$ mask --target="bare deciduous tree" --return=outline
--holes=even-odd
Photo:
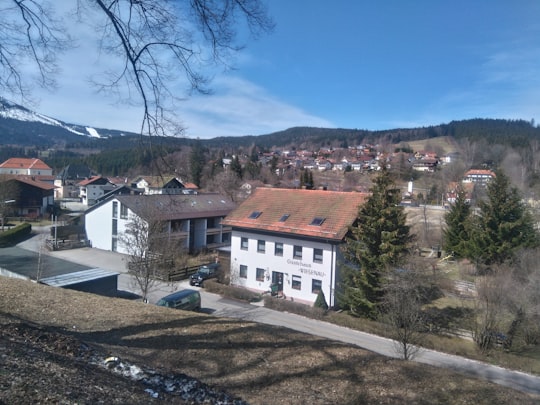
[[[229,169],[219,173],[212,178],[208,180],[206,190],[216,192],[225,195],[231,199],[231,201],[238,201],[238,196],[240,191],[241,181],[237,175]]]
[[[129,256],[127,265],[131,276],[136,286],[141,293],[143,301],[147,301],[148,294],[155,283],[157,274],[157,270],[155,256],[151,249],[153,235],[158,225],[135,215],[132,215],[124,233],[119,236],[119,243],[123,244]]]
[[[171,271],[174,267],[185,268],[188,262],[188,255],[186,243],[183,233],[175,234],[171,221],[163,219],[163,208],[160,204],[156,205],[150,196],[141,196],[136,214],[129,212],[129,220],[124,231],[118,233],[118,242],[129,256],[127,265],[136,287],[141,293],[143,300],[147,300],[148,295],[158,279],[168,280]]]
[[[512,265],[504,264],[492,266],[491,271],[485,275],[477,279],[476,284],[477,296],[475,300],[474,313],[471,328],[475,342],[481,350],[486,351],[498,346],[507,350],[513,349],[516,338],[521,337],[522,344],[536,344],[540,339],[540,328],[538,324],[540,317],[540,270],[538,266],[538,260],[540,252],[536,249],[523,249],[518,256],[519,260],[514,261]]]
[[[483,351],[489,350],[500,340],[503,327],[503,323],[504,303],[505,297],[509,290],[510,280],[509,275],[502,272],[497,272],[494,274],[488,275],[478,278],[476,282],[477,298],[475,301],[475,314],[472,327],[473,338],[478,347]]]
[[[423,340],[426,321],[422,309],[423,303],[427,300],[426,293],[426,282],[429,276],[421,269],[415,268],[414,263],[409,263],[405,268],[394,270],[386,279],[384,286],[385,293],[382,308],[382,320],[389,328],[391,336],[394,340],[397,353],[403,360],[412,360],[418,353]]]
[[[273,24],[260,0],[230,0],[217,2],[201,0],[180,1],[164,0],[76,0],[70,16],[61,16],[59,4],[41,0],[12,0],[3,3],[0,7],[0,89],[11,94],[15,94],[28,101],[31,84],[37,81],[40,85],[51,88],[55,86],[55,75],[58,71],[58,55],[76,44],[63,22],[77,18],[78,23],[93,23],[95,30],[100,36],[99,45],[100,51],[109,55],[119,62],[115,71],[104,72],[105,80],[98,83],[100,90],[117,91],[122,88],[117,94],[126,94],[129,102],[138,99],[142,104],[144,110],[140,133],[155,134],[169,134],[171,129],[177,133],[176,122],[171,103],[176,99],[175,90],[170,87],[177,74],[183,74],[191,91],[208,92],[206,76],[201,73],[208,63],[227,64],[228,55],[242,48],[238,43],[238,25],[242,19],[254,36],[272,30]],[[38,72],[37,77],[27,77],[30,65]]]

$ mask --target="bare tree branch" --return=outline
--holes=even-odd
[[[100,50],[122,63],[113,72],[105,72],[103,79],[95,82],[98,90],[111,92],[120,95],[124,94],[123,101],[142,105],[141,133],[151,135],[178,135],[179,128],[175,104],[181,91],[173,87],[179,75],[183,76],[189,92],[209,93],[209,78],[201,72],[211,64],[226,64],[229,53],[241,49],[237,42],[238,25],[243,18],[252,35],[271,31],[274,26],[260,0],[77,0],[75,4],[80,23],[87,22],[95,23],[95,31],[101,35]],[[55,8],[44,0],[12,0],[11,7],[0,8],[0,74],[0,89],[26,97],[29,93],[26,78],[21,67],[29,60],[38,68],[40,85],[54,88],[58,54],[70,45],[70,38],[55,15]]]
[[[29,103],[29,90],[31,83],[35,83],[46,88],[52,88],[56,86],[55,75],[59,70],[57,63],[58,54],[68,48],[71,43],[71,39],[60,20],[56,18],[54,11],[45,1],[31,0],[13,0],[0,7],[0,91],[14,95]],[[38,73],[36,78],[26,78],[22,68],[29,65],[33,65]]]

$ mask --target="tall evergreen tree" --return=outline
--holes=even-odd
[[[271,173],[276,174],[276,172],[278,164],[278,159],[276,155],[273,155],[270,164]]]
[[[479,202],[479,214],[474,217],[471,239],[469,257],[477,263],[486,265],[499,264],[512,259],[516,249],[536,247],[540,244],[538,232],[535,228],[532,215],[523,201],[517,188],[512,186],[507,176],[501,171],[497,171],[494,179],[489,182],[486,192],[486,199]]]
[[[190,158],[191,179],[193,183],[200,187],[201,184],[202,173],[204,168],[205,160],[204,151],[202,146],[200,140],[197,139],[194,143],[192,147]]]
[[[401,200],[401,191],[397,188],[387,169],[383,168],[382,172],[375,180],[371,190],[372,194],[360,208],[356,225],[351,228],[350,236],[342,251],[347,263],[342,267],[343,271],[341,304],[354,314],[367,316],[373,318],[377,316],[377,306],[380,302],[383,295],[382,282],[387,268],[398,266],[403,260],[412,241],[412,237],[406,224],[406,215],[403,208],[399,204]]]
[[[466,193],[461,187],[457,192],[456,200],[451,206],[449,211],[444,216],[446,226],[443,231],[443,249],[448,253],[452,253],[457,257],[466,257],[468,249],[469,241],[468,225],[470,220],[471,212],[471,208],[466,198]]]
[[[239,179],[242,179],[243,177],[243,171],[238,155],[235,155],[232,160],[231,162],[231,166],[230,168],[232,172],[236,174]]]

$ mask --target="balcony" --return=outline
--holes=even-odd
[[[215,228],[207,228],[206,233],[206,235],[213,235],[225,233],[231,233],[232,231],[232,227],[226,226],[228,227],[220,227],[222,226]]]

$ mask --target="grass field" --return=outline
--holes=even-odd
[[[12,279],[2,279],[0,285],[0,341],[4,361],[0,375],[0,403],[121,403],[142,404],[157,402],[144,392],[143,384],[101,371],[95,366],[85,362],[86,352],[101,357],[115,356],[145,369],[150,369],[161,375],[188,375],[219,390],[223,390],[252,404],[359,404],[366,403],[389,404],[536,404],[540,398],[444,369],[387,358],[350,345],[281,328],[251,322],[163,308],[116,298],[109,298]],[[188,403],[170,395],[165,397],[167,403]]]

